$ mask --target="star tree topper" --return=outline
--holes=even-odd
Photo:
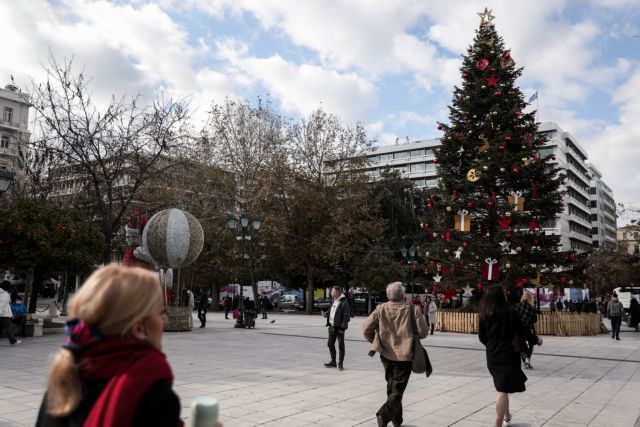
[[[481,25],[490,25],[492,20],[496,17],[491,14],[492,10],[491,12],[486,6],[484,11],[485,12],[477,13],[481,18]]]

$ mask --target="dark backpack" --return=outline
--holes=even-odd
[[[610,309],[610,316],[613,317],[618,317],[622,316],[622,304],[618,301],[612,301],[609,303]]]

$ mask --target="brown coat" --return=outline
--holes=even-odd
[[[420,338],[425,338],[428,334],[429,328],[421,311],[420,307],[401,302],[390,301],[386,303],[379,305],[363,324],[364,337],[372,344],[372,350],[378,352],[388,360],[399,361],[411,361],[413,356],[413,335],[409,307],[413,308],[417,327],[417,331]]]

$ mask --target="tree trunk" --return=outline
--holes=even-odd
[[[370,288],[367,288],[367,314],[370,315],[372,311],[372,296]]]
[[[308,297],[307,297],[305,313],[308,314],[313,314],[314,295],[315,289],[314,283],[313,266],[310,261],[307,264],[307,270],[308,292]]]
[[[250,259],[250,279],[253,295],[254,301],[256,304],[256,308],[257,306],[258,299],[258,295],[257,284],[255,274],[253,262],[252,263]]]
[[[211,309],[211,311],[216,312],[220,311],[219,303],[220,299],[220,296],[219,287],[217,283],[213,283],[210,287],[212,300]]]
[[[33,288],[34,280],[34,269],[30,268],[27,272],[26,282],[25,287],[24,301],[26,306],[29,307],[29,313],[35,313],[35,308],[32,312],[30,308],[31,306],[31,293]]]
[[[111,248],[112,250],[112,233],[106,233],[103,229],[104,238],[103,261],[103,265],[107,265],[115,261],[112,257]]]
[[[36,313],[37,304],[38,296],[38,292],[41,285],[42,278],[42,274],[38,272],[32,271],[33,283],[31,287],[29,302],[28,309],[29,313]]]

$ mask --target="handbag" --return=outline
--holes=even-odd
[[[412,305],[408,304],[409,307],[411,323],[413,335],[413,349],[414,349],[412,361],[412,372],[417,373],[426,373],[427,378],[431,375],[433,371],[426,349],[422,345],[417,332],[417,326],[415,316]]]

